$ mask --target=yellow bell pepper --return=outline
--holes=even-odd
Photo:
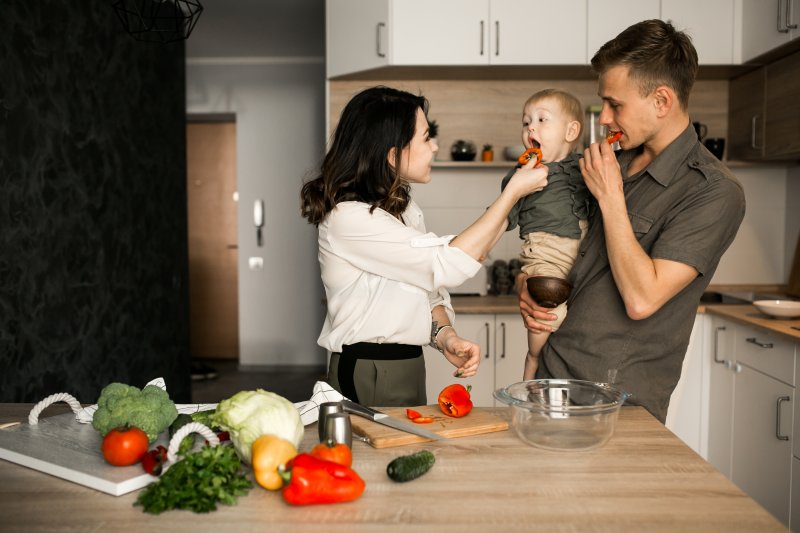
[[[252,458],[251,463],[257,483],[264,488],[270,490],[279,490],[283,484],[283,480],[279,473],[278,469],[298,454],[298,450],[291,441],[272,435],[262,435],[255,440],[252,445]]]

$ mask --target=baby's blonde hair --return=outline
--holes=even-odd
[[[552,98],[558,101],[562,109],[570,119],[578,122],[580,130],[575,142],[572,144],[578,144],[584,127],[583,116],[583,108],[581,103],[574,95],[562,90],[553,88],[549,88],[537,92],[530,96],[526,101],[523,110],[530,104],[546,98]]]

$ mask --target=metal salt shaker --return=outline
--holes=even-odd
[[[318,430],[319,438],[320,442],[325,442],[325,422],[328,415],[335,413],[344,413],[344,408],[341,402],[326,402],[319,405]]]
[[[352,432],[350,418],[348,413],[341,412],[329,413],[325,419],[323,431],[324,437],[321,442],[332,441],[338,444],[345,444],[352,449]]]

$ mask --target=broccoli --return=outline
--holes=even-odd
[[[113,429],[127,425],[137,427],[146,433],[151,443],[155,441],[160,433],[168,428],[178,415],[174,402],[170,400],[167,392],[153,385],[147,385],[141,390],[136,387],[120,383],[112,383],[104,387],[97,402],[99,408],[94,412],[92,426],[104,436]]]

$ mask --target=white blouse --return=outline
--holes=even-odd
[[[448,245],[454,236],[438,236],[425,230],[423,215],[419,207],[411,200],[402,216],[405,224],[378,207],[370,214],[370,204],[352,201],[339,203],[318,226],[319,262],[327,299],[327,315],[317,344],[333,352],[341,352],[342,346],[362,342],[427,345],[430,339],[431,309],[437,305],[443,305],[452,323],[454,314],[446,287],[458,286],[478,272],[480,263],[458,248]]]

